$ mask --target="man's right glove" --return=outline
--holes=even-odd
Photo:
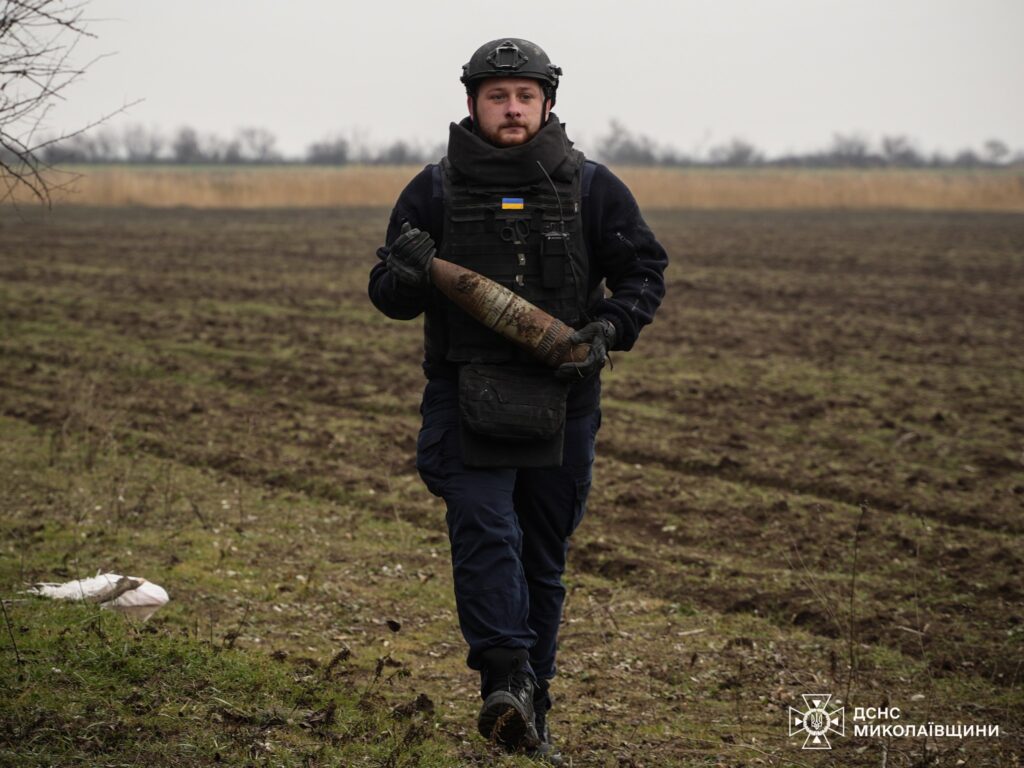
[[[571,362],[560,365],[555,372],[556,377],[566,379],[575,379],[586,378],[598,372],[604,365],[610,347],[614,344],[616,336],[616,329],[612,322],[602,318],[586,325],[574,333],[569,339],[572,344],[588,343],[590,347],[589,353],[586,359],[579,363]]]
[[[416,287],[424,287],[429,284],[429,272],[431,263],[436,253],[435,244],[428,233],[412,227],[407,220],[402,226],[401,231],[391,245],[385,262],[387,267],[401,283]]]

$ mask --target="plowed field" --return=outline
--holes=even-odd
[[[1024,747],[1024,215],[972,213],[659,211],[648,219],[672,258],[666,304],[630,354],[617,354],[604,376],[603,418],[591,505],[572,547],[552,731],[575,766],[781,765],[892,766],[1016,766]],[[443,505],[425,491],[413,468],[421,378],[421,324],[388,321],[366,299],[366,278],[386,221],[386,209],[221,211],[68,208],[0,215],[0,411],[4,591],[99,568],[138,573],[166,586],[173,601],[152,624],[214,638],[232,630],[234,647],[328,660],[345,643],[367,669],[386,651],[405,670],[380,691],[393,704],[427,693],[459,764],[494,764],[472,727],[477,702],[454,617]],[[999,737],[939,738],[854,736],[855,707],[899,707],[899,724],[999,724]],[[804,708],[801,694],[827,692],[846,706],[846,735],[829,734],[833,750],[800,750],[806,734],[788,735],[789,707]]]

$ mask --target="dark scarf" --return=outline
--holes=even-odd
[[[543,127],[526,143],[509,147],[496,147],[474,132],[472,120],[467,116],[459,124],[451,123],[447,155],[452,168],[470,184],[491,184],[498,182],[518,186],[545,182],[545,175],[537,165],[538,160],[553,179],[566,182],[571,180],[582,162],[582,155],[572,150],[573,143],[569,140],[557,116],[552,113]]]

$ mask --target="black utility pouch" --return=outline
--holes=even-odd
[[[542,286],[547,289],[563,287],[565,280],[565,269],[567,261],[570,257],[569,250],[569,239],[567,234],[562,232],[549,232],[544,235],[542,242]]]
[[[553,467],[562,465],[562,456],[568,383],[555,377],[550,369],[512,365],[488,365],[472,363],[461,366],[459,375],[460,432],[463,464],[468,467]]]

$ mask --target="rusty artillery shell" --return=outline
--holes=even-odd
[[[431,280],[441,292],[471,316],[553,368],[565,362],[583,362],[589,352],[589,344],[572,344],[569,339],[573,332],[571,327],[494,281],[462,266],[435,257],[432,261]]]

